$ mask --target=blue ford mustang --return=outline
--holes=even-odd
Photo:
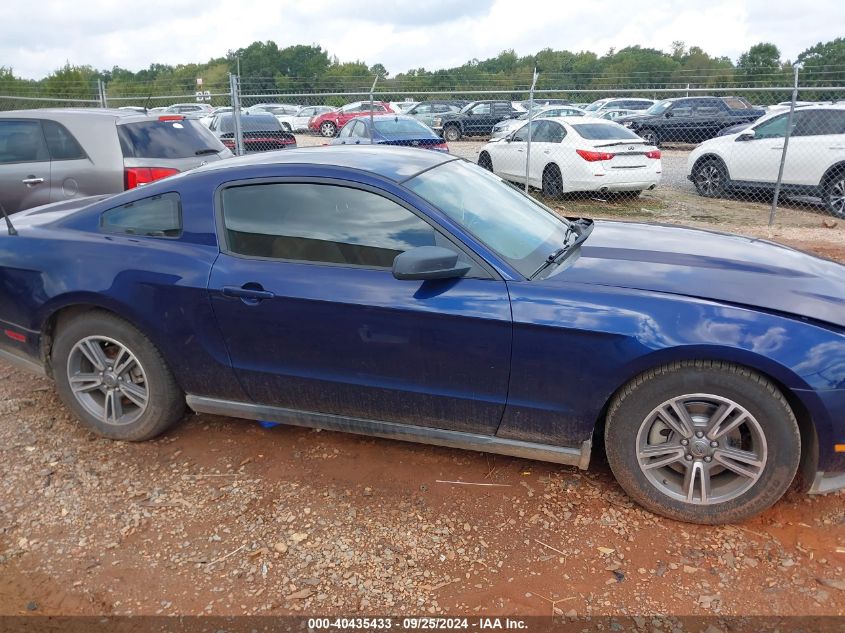
[[[772,243],[712,232],[646,224],[563,219],[495,176],[465,161],[436,152],[387,147],[327,147],[263,154],[224,161],[111,197],[59,203],[11,216],[17,234],[0,234],[0,357],[51,375],[63,400],[84,424],[106,437],[138,441],[160,434],[181,418],[186,410],[279,422],[533,458],[587,468],[592,450],[603,449],[621,486],[644,507],[677,519],[709,523],[741,520],[772,505],[795,480],[807,490],[827,491],[845,483],[845,267]]]

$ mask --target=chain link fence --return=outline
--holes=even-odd
[[[708,213],[718,213],[718,204],[741,204],[773,222],[779,207],[845,218],[845,100],[841,69],[803,81],[796,67],[790,86],[782,72],[772,77],[761,75],[746,82],[703,82],[708,72],[700,71],[686,83],[648,82],[648,77],[552,77],[528,77],[514,86],[494,76],[463,82],[460,77],[444,76],[422,87],[412,77],[399,81],[370,76],[340,77],[300,81],[235,76],[201,85],[149,82],[34,85],[13,95],[0,95],[0,110],[51,107],[111,107],[197,118],[236,155],[323,145],[398,145],[453,154],[473,162],[556,204],[611,210],[628,207],[669,205],[682,198],[684,205],[698,205]]]

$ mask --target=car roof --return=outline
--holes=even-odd
[[[368,171],[397,182],[401,182],[422,172],[447,162],[461,159],[452,155],[432,151],[396,146],[338,146],[303,147],[298,149],[256,153],[214,162],[186,172],[186,176],[224,169],[264,165],[307,164],[338,167]]]
[[[47,118],[51,117],[62,118],[80,118],[93,117],[118,119],[131,121],[158,120],[158,116],[154,114],[144,114],[136,111],[113,108],[42,108],[40,109],[19,110],[0,112],[0,118]]]

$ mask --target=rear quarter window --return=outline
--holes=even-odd
[[[749,109],[752,107],[749,103],[742,99],[734,97],[725,97],[721,100],[729,109],[738,110]]]
[[[226,149],[222,143],[198,121],[190,120],[150,120],[118,125],[117,129],[124,157],[145,158],[187,158],[200,155],[210,149],[220,152]]]
[[[178,238],[182,232],[182,217],[180,196],[176,193],[167,193],[139,200],[107,210],[100,217],[100,227],[104,232],[131,235],[154,237]]]

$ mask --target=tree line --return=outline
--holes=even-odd
[[[108,70],[68,64],[40,80],[28,80],[16,77],[12,68],[0,66],[0,95],[17,95],[47,98],[94,99],[98,79],[106,83],[108,96],[117,105],[141,103],[149,98],[154,106],[166,97],[193,95],[199,76],[203,81],[201,88],[214,93],[227,93],[229,73],[240,73],[243,95],[350,92],[367,93],[376,75],[378,79],[377,91],[395,94],[396,98],[427,92],[446,91],[458,95],[461,91],[502,90],[521,94],[529,87],[535,67],[539,72],[538,88],[546,96],[567,96],[567,90],[595,90],[573,101],[591,101],[603,90],[630,89],[648,97],[651,90],[663,89],[791,86],[793,63],[801,64],[801,87],[845,85],[845,38],[839,38],[819,43],[801,52],[794,61],[784,60],[778,47],[771,43],[755,44],[735,61],[723,56],[712,56],[701,48],[676,41],[668,52],[638,45],[610,51],[601,56],[589,51],[573,52],[548,48],[523,57],[508,49],[486,60],[473,59],[458,67],[430,71],[421,67],[390,76],[381,62],[370,65],[362,61],[342,62],[318,45],[297,45],[279,48],[274,41],[256,42],[204,63],[172,65],[155,63],[137,72],[116,66]],[[755,96],[756,102],[773,102],[789,98],[782,93]],[[802,91],[801,98],[827,99],[842,98],[841,93],[805,95]],[[351,99],[341,95],[327,96],[323,101],[339,104]],[[0,100],[0,109],[9,106]]]

